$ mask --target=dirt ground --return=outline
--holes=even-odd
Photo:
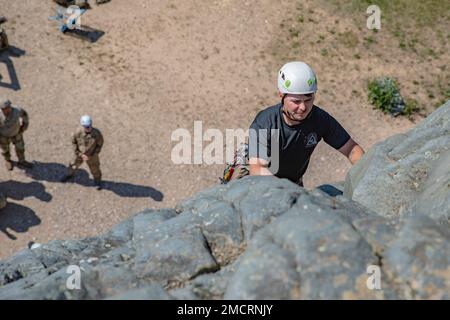
[[[277,102],[276,79],[278,68],[285,62],[277,49],[284,36],[280,23],[294,7],[293,1],[259,0],[257,7],[253,2],[240,0],[192,1],[115,0],[100,6],[95,6],[82,16],[82,24],[105,33],[94,43],[61,34],[55,21],[50,21],[48,17],[54,15],[56,6],[50,1],[0,0],[0,15],[8,16],[9,22],[5,26],[14,49],[1,55],[0,72],[2,76],[0,93],[26,109],[30,116],[30,128],[25,134],[28,160],[35,160],[35,168],[25,171],[16,168],[9,173],[0,162],[0,189],[8,196],[9,206],[0,212],[0,259],[26,247],[29,241],[44,242],[54,239],[83,237],[103,232],[122,220],[146,208],[172,207],[179,201],[206,187],[216,184],[223,169],[223,165],[174,165],[171,160],[171,133],[179,127],[193,132],[193,121],[202,121],[204,129],[247,128],[258,111]],[[335,116],[365,149],[393,134],[404,132],[416,124],[405,118],[392,118],[372,109],[366,99],[365,82],[369,75],[393,74],[407,80],[415,60],[411,57],[398,57],[389,62],[368,53],[363,59],[348,61],[346,55],[353,55],[352,49],[344,48],[335,56],[320,55],[321,46],[305,41],[300,44],[299,53],[291,52],[286,55],[312,64],[318,76],[319,90],[316,103]],[[79,116],[88,113],[94,118],[94,125],[104,133],[105,143],[101,156],[105,190],[96,191],[84,165],[74,183],[63,184],[58,182],[71,156],[70,135],[78,126]],[[305,178],[305,187],[311,188],[326,182],[343,180],[350,166],[348,160],[322,142],[317,149]],[[300,35],[317,36],[329,21],[342,30],[354,28],[352,20],[342,18],[336,25],[334,12],[315,7],[315,12],[309,14],[321,20],[321,25],[304,23]],[[305,7],[312,6],[312,2],[305,1]]]

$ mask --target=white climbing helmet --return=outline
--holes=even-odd
[[[286,94],[306,94],[315,93],[317,90],[317,79],[315,74],[311,67],[305,63],[300,61],[296,61],[287,63],[281,68],[278,74],[278,88],[281,93]]]
[[[88,115],[83,115],[80,120],[80,122],[81,126],[82,126],[86,128],[88,128],[92,126],[92,120],[90,116]]]

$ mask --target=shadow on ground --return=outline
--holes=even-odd
[[[41,183],[37,182],[33,182],[27,183],[9,180],[10,181],[0,182],[0,192],[8,198],[16,200],[23,200],[29,197],[34,197],[42,201],[46,202],[50,202],[52,199],[52,195],[46,191],[45,186]]]
[[[103,189],[111,191],[122,197],[143,197],[141,198],[149,197],[156,201],[162,201],[164,196],[161,192],[151,187],[126,183],[103,180]],[[31,178],[38,181],[60,182],[61,178],[67,173],[67,166],[57,163],[34,162],[34,167],[30,169],[25,169],[26,174]],[[93,187],[94,185],[93,180],[89,177],[89,173],[83,169],[79,169],[74,178],[67,183],[76,183],[88,187]]]
[[[27,232],[30,228],[38,225],[41,223],[41,219],[36,215],[34,211],[27,207],[18,204],[12,203],[8,203],[6,207],[0,210],[0,232],[4,233],[9,239],[14,240],[18,238],[8,231],[11,230],[17,233],[23,233]]]
[[[0,63],[5,63],[10,81],[11,82],[3,82],[3,77],[4,76],[0,75],[0,87],[11,89],[17,91],[21,89],[20,83],[15,69],[13,61],[12,62],[11,57],[15,57],[17,58],[23,56],[26,52],[19,48],[12,46],[8,47],[10,48],[4,50],[4,51],[0,52]]]
[[[67,30],[64,34],[68,36],[69,36],[93,43],[97,42],[105,33],[106,32],[87,26],[83,25],[81,29]]]

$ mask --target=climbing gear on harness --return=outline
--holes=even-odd
[[[229,181],[243,178],[245,176],[249,175],[249,162],[248,143],[243,143],[238,146],[235,152],[234,157],[232,162],[227,162],[222,178],[220,178],[221,183],[224,184],[228,183]]]

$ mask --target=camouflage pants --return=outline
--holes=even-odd
[[[22,133],[20,133],[12,137],[4,137],[0,136],[0,146],[1,152],[5,160],[9,161],[11,160],[10,147],[10,143],[14,144],[16,153],[17,156],[19,161],[24,161],[25,159],[25,144],[24,142]]]
[[[99,155],[97,154],[93,156],[88,160],[86,162],[92,175],[95,181],[96,180],[101,180],[102,176],[102,174],[100,168],[100,164]],[[73,175],[74,175],[77,169],[82,165],[83,161],[84,160],[80,157],[82,156],[77,156],[70,162],[69,167],[68,175],[72,176]]]

